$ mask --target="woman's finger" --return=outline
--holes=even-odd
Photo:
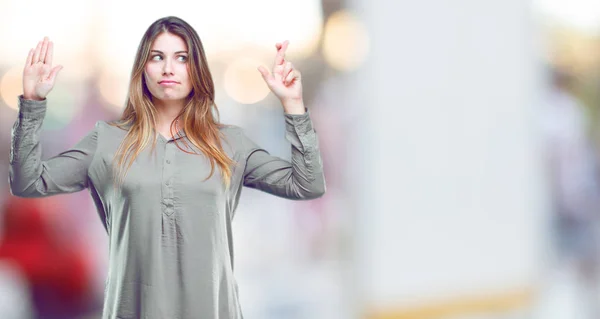
[[[46,56],[48,48],[48,37],[44,37],[42,44],[39,60],[40,61],[43,63],[45,63]]]
[[[291,84],[294,80],[298,80],[300,77],[300,72],[296,70],[293,70],[293,71],[289,73],[285,79],[285,85],[287,85]]]
[[[28,56],[26,60],[25,66],[28,67],[32,65],[32,63],[34,51],[35,50],[31,49],[30,50],[28,54]]]
[[[34,64],[38,62],[40,57],[41,48],[42,44],[41,40],[37,45],[34,54],[32,64]]]
[[[273,75],[269,73],[269,71],[264,67],[259,65],[258,70],[261,74],[264,80],[269,84],[274,81],[274,79]]]
[[[279,48],[275,58],[275,65],[282,65],[285,60],[285,52],[289,43],[287,40],[285,41],[284,41],[280,48]]]
[[[287,75],[284,79],[284,85],[290,85],[293,80],[294,76],[294,72],[291,72],[291,73]]]
[[[48,49],[45,60],[47,64],[52,65],[53,55],[53,43],[51,40],[48,45]]]
[[[284,68],[282,74],[282,79],[286,79],[289,74],[293,69],[293,67],[292,63],[288,61],[284,64]]]
[[[61,65],[57,65],[59,66],[54,67],[51,71],[48,78],[49,81],[54,82],[57,75],[60,70],[62,70],[63,67]]]

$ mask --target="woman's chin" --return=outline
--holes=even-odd
[[[168,94],[163,94],[160,99],[164,101],[177,101],[182,100],[186,97],[178,96],[180,95]]]

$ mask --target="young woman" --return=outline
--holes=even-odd
[[[236,282],[233,275],[234,259],[231,225],[243,185],[289,199],[312,199],[322,196],[326,189],[317,136],[302,100],[301,74],[285,58],[288,41],[276,45],[277,52],[272,72],[260,66],[259,71],[284,108],[285,137],[291,144],[291,162],[273,156],[249,139],[240,127],[219,123],[215,116],[214,85],[200,38],[190,25],[177,17],[164,17],[150,25],[139,44],[131,76],[126,106],[121,118],[114,122],[98,121],[94,129],[72,148],[46,160],[41,159],[40,131],[45,114],[48,95],[62,66],[52,67],[53,43],[46,38],[29,52],[23,75],[23,94],[19,96],[19,115],[12,129],[9,179],[12,195],[23,197],[38,197],[89,190],[109,237],[109,267],[106,284],[103,318],[242,318]]]

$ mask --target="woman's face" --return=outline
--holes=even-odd
[[[170,101],[185,100],[193,88],[190,80],[188,64],[189,52],[186,44],[182,38],[176,35],[166,32],[162,32],[154,41],[151,47],[149,60],[146,62],[144,75],[147,86],[154,98],[163,101]]]

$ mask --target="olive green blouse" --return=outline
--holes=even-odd
[[[156,147],[152,153],[150,146],[143,150],[129,170],[120,189],[113,186],[113,156],[128,131],[99,120],[93,129],[73,147],[47,159],[43,159],[40,138],[48,100],[39,101],[25,100],[21,94],[19,98],[19,113],[11,132],[9,179],[11,194],[22,197],[40,197],[75,192],[88,189],[109,237],[109,267],[106,280],[103,318],[119,318],[174,319],[178,318],[227,319],[243,318],[239,302],[237,285],[233,274],[234,254],[232,235],[232,223],[243,185],[285,198],[299,200],[313,199],[323,195],[326,187],[318,141],[308,110],[302,115],[283,114],[286,125],[285,137],[291,144],[291,161],[273,156],[249,139],[240,127],[229,125],[222,129],[224,150],[237,164],[233,166],[230,188],[225,188],[219,169],[206,181],[211,168],[208,159],[188,141],[182,129],[174,138],[168,139],[156,133]],[[191,154],[178,148],[176,141],[185,149],[184,142],[198,154]]]

